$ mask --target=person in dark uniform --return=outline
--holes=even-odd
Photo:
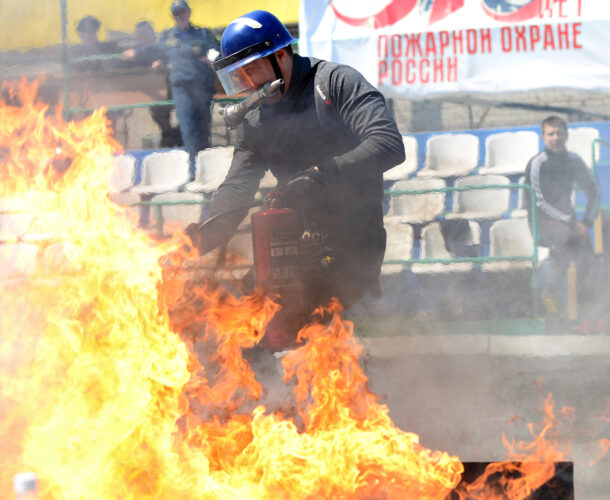
[[[76,27],[81,43],[70,48],[70,58],[73,59],[91,56],[114,54],[118,52],[118,47],[116,43],[107,41],[103,42],[98,39],[98,34],[102,23],[96,18],[90,15],[87,15],[80,19]],[[101,71],[113,66],[111,61],[94,60],[74,61],[71,66],[79,71]]]
[[[81,83],[80,78],[76,80],[77,84],[86,86],[88,78],[96,78],[99,74],[118,69],[120,61],[112,56],[120,52],[117,43],[110,41],[100,41],[98,37],[101,23],[95,16],[87,15],[80,19],[76,27],[81,43],[73,46],[69,47],[69,66],[73,72],[83,78]],[[114,131],[118,130],[117,124],[119,119],[124,116],[124,112],[119,110],[107,111],[107,117],[111,122],[111,126]],[[97,58],[94,56],[111,56]],[[86,116],[91,112],[84,112]]]
[[[174,0],[171,5],[171,12],[175,22],[175,26],[163,32],[160,37],[160,43],[163,49],[162,60],[156,62],[155,66],[161,63],[168,65],[171,90],[183,144],[190,157],[190,172],[191,180],[195,179],[195,163],[197,152],[210,146],[211,105],[215,88],[215,78],[210,59],[218,54],[219,43],[208,29],[193,26],[190,21],[191,9],[185,0]]]
[[[153,63],[163,58],[163,49],[157,40],[157,36],[153,27],[148,21],[139,21],[135,27],[135,47],[124,51],[122,55],[124,61],[127,67],[151,67]],[[161,132],[160,147],[165,148],[181,147],[183,145],[179,129],[171,124],[171,112],[174,107],[173,105],[158,105],[149,107],[149,112],[152,119],[159,127]],[[166,79],[167,97],[167,101],[172,99],[169,77],[168,74]]]
[[[302,215],[305,237],[314,224],[321,237],[322,244],[308,246],[301,238],[300,259],[309,284],[309,307],[324,306],[331,297],[336,297],[347,308],[369,292],[380,294],[379,278],[386,242],[382,210],[383,172],[404,161],[405,153],[402,138],[381,94],[357,71],[347,66],[294,54],[290,45],[295,41],[283,24],[271,13],[257,10],[233,20],[224,31],[221,42],[221,57],[213,64],[227,95],[259,89],[265,84],[282,78],[284,85],[259,107],[248,112],[237,128],[237,143],[229,172],[212,201],[209,217],[231,213],[213,232],[205,232],[205,222],[193,236],[201,254],[227,243],[248,210],[245,206],[254,199],[266,170],[270,170],[278,181],[282,205],[296,210]]]
[[[566,277],[569,264],[573,260],[576,266],[578,279],[578,293],[580,305],[585,311],[582,316],[591,315],[587,312],[595,303],[595,260],[589,235],[589,231],[599,211],[600,205],[600,190],[591,172],[581,158],[575,153],[566,150],[566,144],[568,133],[566,122],[557,116],[549,116],[541,124],[542,140],[545,146],[544,150],[532,158],[526,167],[525,182],[532,187],[535,192],[538,241],[539,245],[550,248],[548,271],[542,297],[549,313],[557,314],[564,309],[558,293]],[[587,202],[583,217],[579,220],[572,204],[572,194],[576,185],[585,190]],[[530,197],[526,196],[526,206],[531,217],[532,210]]]

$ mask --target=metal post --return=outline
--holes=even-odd
[[[539,319],[539,304],[540,288],[538,262],[538,244],[537,221],[537,210],[535,194],[534,190],[529,186],[527,186],[530,195],[531,203],[530,202],[531,210],[531,220],[533,244],[532,267],[532,275],[531,282],[533,298],[534,318]]]
[[[577,320],[578,316],[578,301],[577,284],[578,276],[576,267],[574,261],[571,261],[568,267],[567,274],[567,302],[568,320]]]
[[[155,205],[157,218],[156,224],[157,234],[159,238],[162,238],[163,234],[164,219],[163,218],[162,205],[160,204]]]
[[[595,255],[603,255],[604,251],[603,244],[603,234],[602,211],[600,210],[594,222],[593,228],[594,242],[594,251]],[[594,139],[591,146],[592,168],[592,173],[599,186],[599,180],[597,172],[596,146],[604,142],[598,139]]]
[[[69,119],[69,77],[68,54],[67,25],[67,0],[60,0],[61,16],[62,47],[61,60],[62,58],[62,71],[64,79],[64,97],[63,112],[65,120]]]

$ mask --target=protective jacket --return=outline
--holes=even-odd
[[[229,173],[217,192],[210,209],[211,216],[253,200],[265,171],[270,168],[280,187],[296,174],[315,165],[336,167],[340,173],[338,181],[329,183],[324,189],[321,209],[325,227],[331,235],[329,244],[337,253],[337,260],[340,270],[337,280],[348,279],[363,287],[376,287],[385,249],[382,206],[383,190],[383,172],[402,162],[405,156],[402,138],[381,94],[351,67],[295,55],[290,85],[280,101],[272,105],[264,105],[248,113],[237,129],[237,144]],[[246,214],[245,209],[228,224],[217,244],[225,243]]]
[[[170,84],[175,85],[194,84],[206,86],[212,93],[214,89],[215,75],[209,65],[199,59],[201,56],[205,56],[210,49],[219,49],[219,44],[209,30],[191,25],[186,31],[182,31],[175,26],[161,33],[159,46],[162,50],[162,61],[170,67]]]
[[[600,205],[600,190],[591,172],[580,157],[575,153],[567,151],[557,153],[545,149],[530,160],[526,168],[526,183],[533,188],[536,200],[538,233],[542,239],[541,244],[547,246],[554,244],[562,232],[566,237],[570,235],[578,219],[572,203],[572,192],[576,184],[586,193],[587,203],[582,221],[587,227],[591,227],[597,215]],[[526,206],[531,215],[531,205],[529,193],[525,193]]]

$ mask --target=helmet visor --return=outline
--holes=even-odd
[[[227,95],[232,95],[246,91],[253,90],[256,86],[246,72],[244,67],[251,62],[261,57],[258,53],[247,58],[241,60],[215,71]]]

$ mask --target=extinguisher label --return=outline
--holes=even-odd
[[[300,286],[300,280],[298,256],[298,234],[294,231],[271,231],[269,234],[269,241],[271,261],[271,271],[274,289],[281,288],[296,287]]]

